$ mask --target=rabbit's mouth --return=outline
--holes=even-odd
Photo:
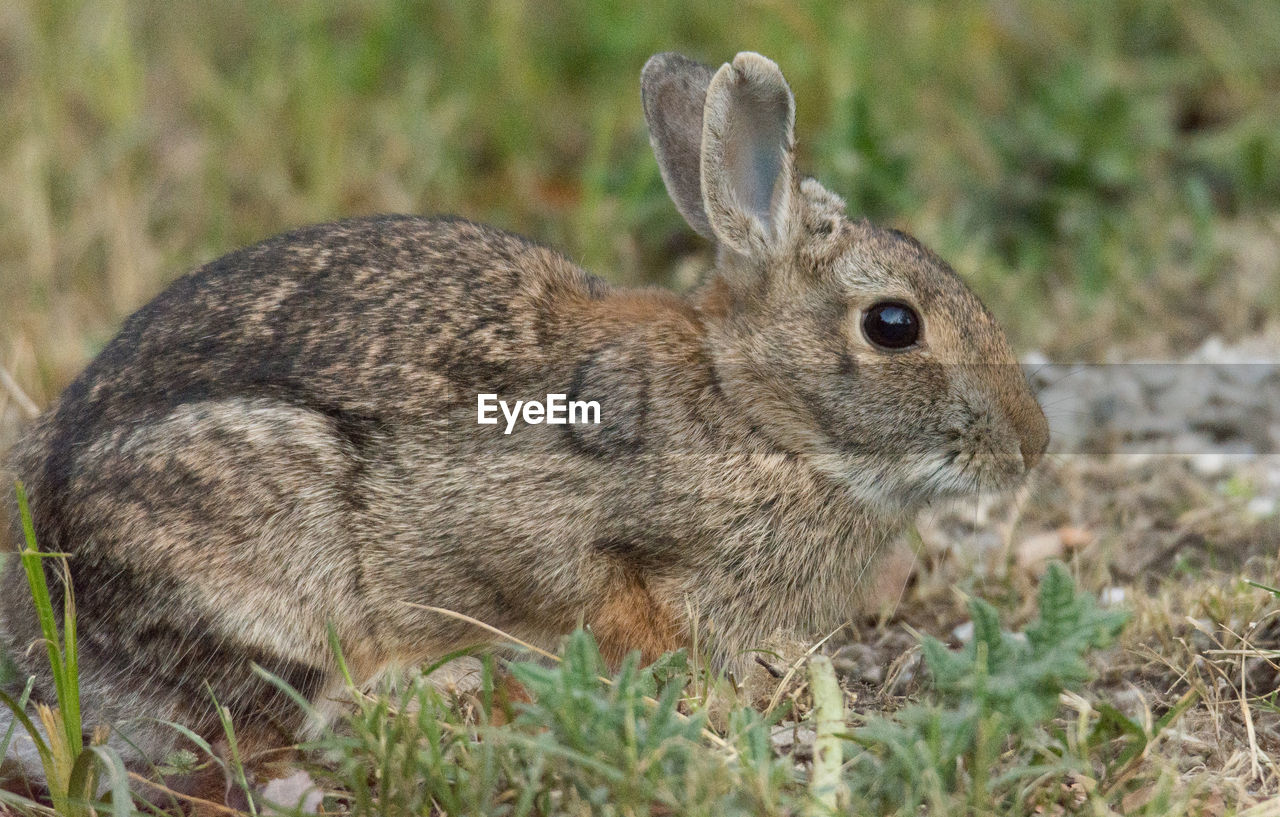
[[[939,472],[937,498],[958,498],[982,493],[1001,492],[1015,488],[1025,477],[1026,471],[1020,455],[997,451],[988,447],[953,450],[947,457],[948,465]]]
[[[1016,433],[1001,423],[997,413],[976,408],[966,401],[958,424],[948,429],[934,454],[912,467],[906,481],[914,485],[925,500],[961,498],[978,494],[1003,492],[1016,487],[1027,476],[1028,468]]]
[[[991,489],[990,481],[976,458],[966,451],[958,448],[951,448],[937,453],[933,456],[913,464],[903,481],[904,488],[916,503],[924,504],[932,501],[970,496]]]

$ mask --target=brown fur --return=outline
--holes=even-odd
[[[878,553],[923,502],[1016,484],[1044,450],[1048,430],[999,327],[948,266],[909,237],[845,218],[841,200],[794,171],[791,94],[774,64],[743,54],[715,73],[675,55],[660,55],[644,69],[645,103],[665,181],[691,224],[717,242],[718,266],[692,295],[615,289],[527,239],[461,220],[379,217],[304,228],[227,256],[182,278],[126,322],[120,334],[32,427],[13,452],[14,471],[26,482],[43,547],[70,553],[80,617],[83,694],[89,719],[108,723],[141,714],[183,722],[210,736],[218,732],[208,688],[246,732],[286,739],[305,727],[296,708],[251,670],[257,663],[324,707],[342,686],[326,639],[330,623],[358,680],[492,638],[484,631],[420,605],[453,609],[545,646],[585,619],[612,661],[637,648],[649,659],[696,636],[721,666],[734,668],[779,627],[803,633],[835,627],[855,612]],[[525,400],[557,392],[602,403],[600,425],[517,425],[512,434],[475,422],[478,392]],[[863,312],[886,297],[910,303],[924,321],[920,343],[899,352],[876,348],[860,330]],[[0,597],[6,647],[19,658],[38,635],[20,571],[9,570]],[[114,738],[141,765],[179,743],[168,729],[133,723]],[[48,680],[34,651],[22,661],[49,696]]]
[[[600,647],[602,656],[614,666],[618,665],[629,651],[638,650],[643,662],[650,663],[665,653],[679,649],[688,644],[688,626],[683,623],[681,615],[658,601],[647,585],[642,575],[635,571],[624,571],[610,587],[603,604],[588,621]]]

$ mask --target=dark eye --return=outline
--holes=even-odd
[[[910,307],[900,302],[887,301],[873,305],[865,314],[862,324],[865,335],[875,345],[886,349],[897,350],[904,349],[913,345],[917,342],[920,332],[920,320],[916,312]]]

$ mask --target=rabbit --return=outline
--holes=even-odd
[[[852,617],[882,551],[926,502],[1015,487],[1041,458],[1049,441],[1046,420],[997,322],[946,263],[908,235],[847,217],[842,199],[796,169],[793,95],[775,62],[745,51],[717,70],[671,52],[653,56],[642,69],[642,104],[662,179],[683,219],[715,247],[714,267],[691,293],[612,287],[554,251],[510,233],[457,218],[379,216],[304,227],[227,255],[183,276],[138,312],[16,444],[10,467],[25,484],[42,548],[68,553],[78,612],[84,708],[90,720],[118,724],[141,715],[180,722],[211,738],[221,732],[210,693],[230,711],[241,740],[290,741],[311,728],[298,707],[250,669],[256,663],[281,678],[332,718],[343,688],[327,636],[331,625],[354,677],[361,683],[463,647],[501,642],[483,628],[422,606],[454,610],[536,644],[549,645],[580,623],[590,628],[609,662],[637,649],[646,660],[696,642],[730,672],[778,629],[814,634]],[[51,694],[25,578],[11,558],[2,589],[4,648]],[[598,423],[478,422],[479,394],[530,401],[554,394],[599,404]],[[173,729],[143,724],[118,725],[115,739],[135,764],[159,759],[179,743]]]

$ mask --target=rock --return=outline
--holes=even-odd
[[[1050,531],[1033,535],[1021,541],[1015,548],[1014,555],[1018,567],[1025,571],[1037,575],[1044,570],[1046,563],[1051,560],[1061,558],[1065,550],[1063,536],[1057,531]]]
[[[816,737],[816,731],[810,728],[796,725],[789,725],[773,732],[770,737],[774,749],[781,754],[811,755],[812,747]]]
[[[290,813],[311,814],[318,814],[323,798],[320,789],[307,772],[299,770],[289,776],[269,781],[261,790],[261,798],[266,801],[265,808],[259,809],[262,814],[286,814]],[[274,806],[278,806],[286,810],[279,810]]]
[[[1190,457],[1190,464],[1194,471],[1201,476],[1210,477],[1220,476],[1227,468],[1228,462],[1225,454],[1214,452],[1196,454]]]
[[[1277,505],[1277,501],[1274,497],[1262,496],[1256,496],[1249,500],[1247,504],[1247,511],[1252,515],[1259,518],[1268,517],[1275,514]]]
[[[1077,527],[1065,526],[1058,529],[1058,536],[1060,537],[1063,547],[1069,550],[1078,550],[1088,546],[1094,541],[1094,536],[1092,532],[1086,529]]]
[[[1104,606],[1118,606],[1124,603],[1127,597],[1127,593],[1126,588],[1118,586],[1110,586],[1103,589],[1100,595],[1100,603]]]
[[[877,685],[883,682],[884,674],[883,657],[875,650],[866,644],[855,643],[842,646],[832,657],[832,663],[837,672],[849,679],[873,685]]]

